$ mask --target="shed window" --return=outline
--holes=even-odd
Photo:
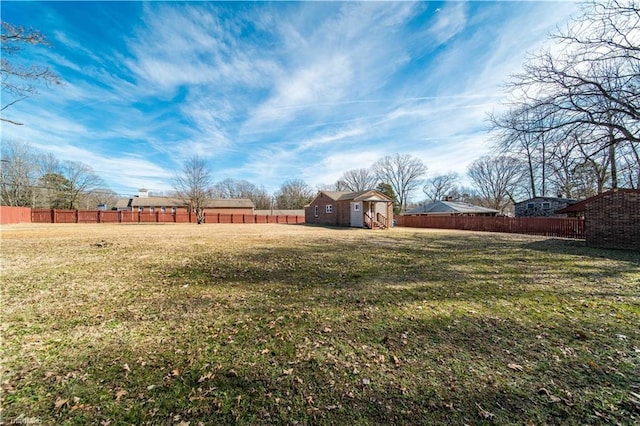
[[[325,206],[325,211],[327,214],[331,214],[333,211],[333,205],[331,204],[329,204]]]
[[[355,203],[354,206],[354,210],[355,212],[359,212],[360,210],[360,205],[359,203]]]
[[[533,203],[528,203],[527,205],[527,209],[533,209],[535,206],[535,204]]]
[[[542,208],[545,209],[550,209],[550,202],[543,202],[542,204]]]
[[[315,217],[318,217],[319,215],[319,209],[318,205],[316,205],[314,211]]]

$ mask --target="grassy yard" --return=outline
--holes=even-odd
[[[640,423],[640,253],[586,248],[582,242],[513,235],[397,228],[386,231],[334,229],[294,225],[47,225],[11,226],[2,228],[2,421],[66,424],[386,424],[636,424]]]

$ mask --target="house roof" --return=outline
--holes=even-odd
[[[332,191],[320,191],[330,198],[336,201],[378,201],[391,202],[392,200],[384,194],[376,190],[367,190],[363,191],[354,192]]]
[[[570,204],[575,203],[578,201],[574,199],[555,197],[537,196],[539,197],[535,197],[531,198],[515,203],[516,205],[519,204],[527,203],[535,201],[535,200],[552,201]]]
[[[636,189],[624,189],[616,188],[591,197],[575,203],[569,206],[562,209],[556,211],[556,213],[564,214],[565,213],[574,213],[585,212],[587,204],[608,194],[614,192],[625,192],[636,193],[640,192],[640,190]]]
[[[129,205],[132,207],[183,207],[187,205],[182,199],[173,197],[136,197],[129,199]],[[253,202],[249,199],[205,199],[202,207],[209,208],[253,208],[254,206]]]
[[[250,199],[208,199],[204,201],[204,207],[207,208],[253,208],[255,207],[253,203]]]
[[[125,208],[130,207],[131,198],[119,198],[115,204],[115,207],[118,208]]]
[[[304,209],[289,210],[275,209],[271,210],[270,208],[266,210],[255,210],[254,213],[256,215],[263,215],[286,216],[304,216],[305,214]]]
[[[133,197],[130,201],[130,207],[172,207],[185,206],[186,204],[179,199],[171,197],[157,197],[152,196],[148,197]]]
[[[441,201],[435,201],[409,210],[403,213],[404,215],[417,214],[437,214],[458,213],[462,214],[487,213],[499,213],[498,210],[478,206],[463,202]]]

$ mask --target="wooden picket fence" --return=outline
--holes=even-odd
[[[81,210],[36,209],[31,209],[31,223],[196,223],[196,215],[190,213],[150,212],[117,211]],[[218,213],[205,213],[205,224],[219,223],[242,224],[259,223],[298,224],[306,222],[304,216],[228,214]]]
[[[468,216],[407,216],[401,215],[396,217],[396,226],[407,227],[468,230],[473,231],[498,232],[524,234],[566,238],[585,239],[585,220],[577,218],[556,218],[510,217]]]

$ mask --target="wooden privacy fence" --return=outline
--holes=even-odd
[[[33,209],[32,208],[30,221],[34,223],[196,223],[196,215],[189,213],[149,212],[117,211],[85,210]],[[230,214],[216,213],[205,213],[205,223],[227,223],[231,224],[254,223],[264,223],[297,224],[306,222],[304,216]]]
[[[580,239],[585,239],[585,223],[583,219],[573,218],[543,218],[521,217],[516,218],[510,217],[466,216],[402,216],[396,217],[396,226],[406,227],[452,229],[478,231],[511,233]]]
[[[8,224],[27,223],[31,221],[31,208],[26,207],[0,206],[0,224]]]

